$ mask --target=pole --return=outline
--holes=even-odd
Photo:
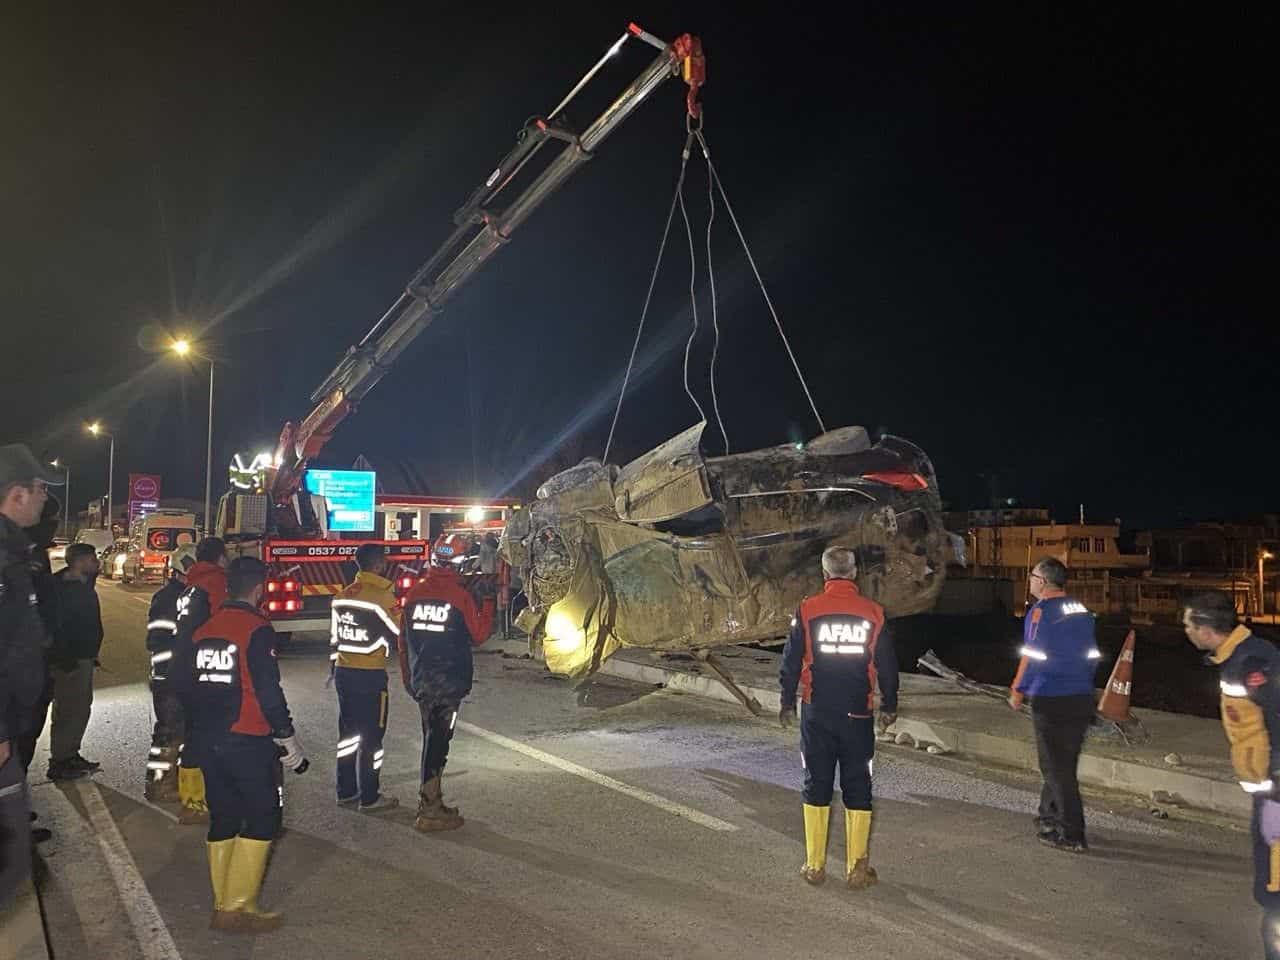
[[[113,497],[114,453],[115,442],[113,433],[110,437],[109,470],[108,483],[106,529],[113,532],[112,521]]]
[[[64,539],[69,539],[69,519],[71,507],[71,499],[70,495],[71,483],[71,471],[68,465],[66,469],[66,481],[64,491],[64,502],[63,533]]]
[[[1265,611],[1264,551],[1259,547],[1257,557],[1259,594],[1258,612],[1259,616],[1263,615]]]
[[[204,537],[211,536],[211,484],[212,462],[212,440],[214,389],[214,362],[210,360],[207,446],[204,515]]]

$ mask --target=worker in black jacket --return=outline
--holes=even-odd
[[[53,691],[50,756],[48,778],[53,781],[76,779],[100,770],[100,764],[85,759],[80,752],[82,739],[89,720],[93,697],[93,678],[104,633],[95,583],[100,563],[92,544],[76,543],[66,549],[67,566],[56,575],[58,603],[58,623],[50,656]]]
[[[57,589],[48,554],[61,512],[59,501],[51,494],[47,499],[38,523],[24,530],[32,545],[30,564],[33,584],[36,592],[39,612],[46,628],[45,661],[45,683],[31,716],[31,726],[19,739],[19,751],[25,768],[29,769],[34,757],[36,746],[45,726],[53,692],[51,676],[48,671],[48,656],[57,624]]]
[[[178,603],[187,586],[187,573],[196,562],[195,548],[188,543],[178,547],[169,558],[170,577],[162,588],[153,595],[148,612],[146,645],[150,658],[150,683],[155,721],[146,767],[144,794],[152,802],[180,800],[178,785],[178,753],[183,740],[183,716],[181,703],[169,679],[177,633]]]
[[[30,874],[30,810],[25,768],[19,755],[18,740],[29,729],[30,717],[45,684],[45,646],[48,636],[40,614],[31,568],[32,545],[23,530],[38,522],[48,495],[46,485],[59,482],[22,444],[0,445],[0,910],[7,906],[20,886]]]
[[[298,743],[280,681],[273,629],[259,609],[267,568],[255,558],[241,557],[227,567],[227,601],[193,636],[190,663],[183,663],[193,683],[186,705],[187,744],[198,744],[210,813],[207,849],[214,905],[211,927],[228,932],[259,933],[275,929],[282,923],[278,914],[262,912],[256,905],[273,839],[279,827],[281,796],[276,777],[280,764],[300,774],[308,766]]]

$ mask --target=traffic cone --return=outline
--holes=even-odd
[[[1130,720],[1130,707],[1134,654],[1136,641],[1135,632],[1131,629],[1125,640],[1106,687],[1098,704],[1097,711],[1105,719],[1117,722],[1125,722]]]

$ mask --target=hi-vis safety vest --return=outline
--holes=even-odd
[[[1273,754],[1280,735],[1280,653],[1267,641],[1254,635],[1245,626],[1237,626],[1224,644],[1209,657],[1211,661],[1220,665],[1221,719],[1230,747],[1231,763],[1241,786],[1247,793],[1269,793],[1274,789],[1273,775],[1280,766]]]
[[[338,667],[361,669],[383,669],[396,648],[399,628],[387,608],[395,609],[395,600],[390,581],[362,571],[357,579],[331,602],[331,658]]]

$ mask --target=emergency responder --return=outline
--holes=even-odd
[[[1231,762],[1242,788],[1253,797],[1252,834],[1254,869],[1253,899],[1263,908],[1262,937],[1266,960],[1280,960],[1280,757],[1280,654],[1272,644],[1238,623],[1232,597],[1222,592],[1206,592],[1191,597],[1183,611],[1183,624],[1190,643],[1207,654],[1207,662],[1218,666],[1222,722],[1230,747]]]
[[[822,554],[824,593],[803,600],[793,619],[780,670],[781,694],[780,721],[785,728],[795,722],[797,687],[802,705],[800,718],[801,752],[804,769],[803,808],[807,856],[800,875],[813,886],[824,883],[830,809],[837,765],[840,775],[846,834],[846,884],[852,889],[863,889],[878,882],[877,872],[869,865],[869,841],[872,817],[872,764],[875,740],[875,693],[878,685],[881,699],[879,724],[883,730],[896,721],[899,676],[896,655],[882,606],[861,594],[856,586],[857,562],[853,549],[831,545]]]
[[[29,770],[36,751],[36,746],[46,724],[53,693],[53,680],[48,668],[48,653],[57,624],[57,585],[53,576],[48,550],[52,546],[61,512],[61,503],[50,493],[36,525],[24,529],[33,547],[30,557],[30,565],[40,613],[46,629],[45,668],[45,684],[31,714],[29,729],[18,739],[19,753],[24,769]],[[51,837],[51,831],[44,827],[32,827],[31,838],[34,843],[47,842]],[[37,817],[33,809],[30,820],[35,821]]]
[[[388,690],[386,664],[399,639],[399,610],[392,583],[382,575],[385,567],[385,546],[368,542],[357,549],[355,559],[358,569],[353,581],[333,599],[331,607],[331,660],[338,699],[337,802],[343,806],[359,805],[360,811],[371,812],[398,806],[397,799],[380,794],[380,771],[384,756],[383,742],[388,718]]]
[[[146,768],[144,795],[152,802],[178,800],[178,750],[183,741],[183,718],[181,704],[168,679],[174,654],[174,645],[177,634],[178,601],[187,588],[187,574],[197,561],[194,545],[182,544],[169,557],[169,578],[163,587],[152,596],[148,615],[146,645],[150,658],[150,684],[155,720]]]
[[[174,689],[180,700],[190,691],[193,678],[184,674],[192,636],[222,605],[227,595],[226,567],[227,563],[226,546],[220,538],[206,537],[196,545],[196,562],[187,573],[187,587],[178,600],[177,633],[174,643],[175,661],[181,661],[184,675],[172,677]],[[178,822],[185,825],[208,823],[208,811],[198,752],[189,743],[180,748],[178,783],[181,805]]]
[[[1079,853],[1087,852],[1084,812],[1077,779],[1077,767],[1083,743],[1094,714],[1093,680],[1101,655],[1096,643],[1094,618],[1087,607],[1064,594],[1069,570],[1055,558],[1047,557],[1039,561],[1029,575],[1029,591],[1036,601],[1026,612],[1020,663],[1011,687],[1009,704],[1016,711],[1029,696],[1043,785],[1037,819],[1038,838],[1044,844],[1066,852]]]
[[[7,906],[30,872],[30,809],[25,769],[17,743],[31,725],[31,716],[46,684],[45,648],[48,639],[32,577],[30,541],[22,530],[39,522],[48,494],[47,485],[60,483],[22,444],[0,445],[0,910]]]
[[[280,683],[274,631],[259,609],[267,567],[256,558],[242,557],[232,562],[226,572],[228,597],[219,611],[193,633],[185,667],[192,681],[187,701],[185,742],[198,745],[210,813],[207,849],[214,904],[210,927],[229,932],[259,933],[275,929],[282,923],[279,914],[260,911],[257,902],[273,838],[279,827],[282,800],[276,775],[280,764],[298,773],[307,769]]]
[[[425,577],[406,595],[400,632],[399,661],[402,681],[407,692],[417,701],[421,715],[424,742],[421,766],[422,781],[415,828],[423,832],[456,829],[465,823],[455,807],[447,806],[442,799],[442,775],[461,702],[470,693],[473,677],[473,647],[482,644],[489,634],[496,603],[493,579],[480,576],[465,577],[453,569],[449,556],[435,556]]]

